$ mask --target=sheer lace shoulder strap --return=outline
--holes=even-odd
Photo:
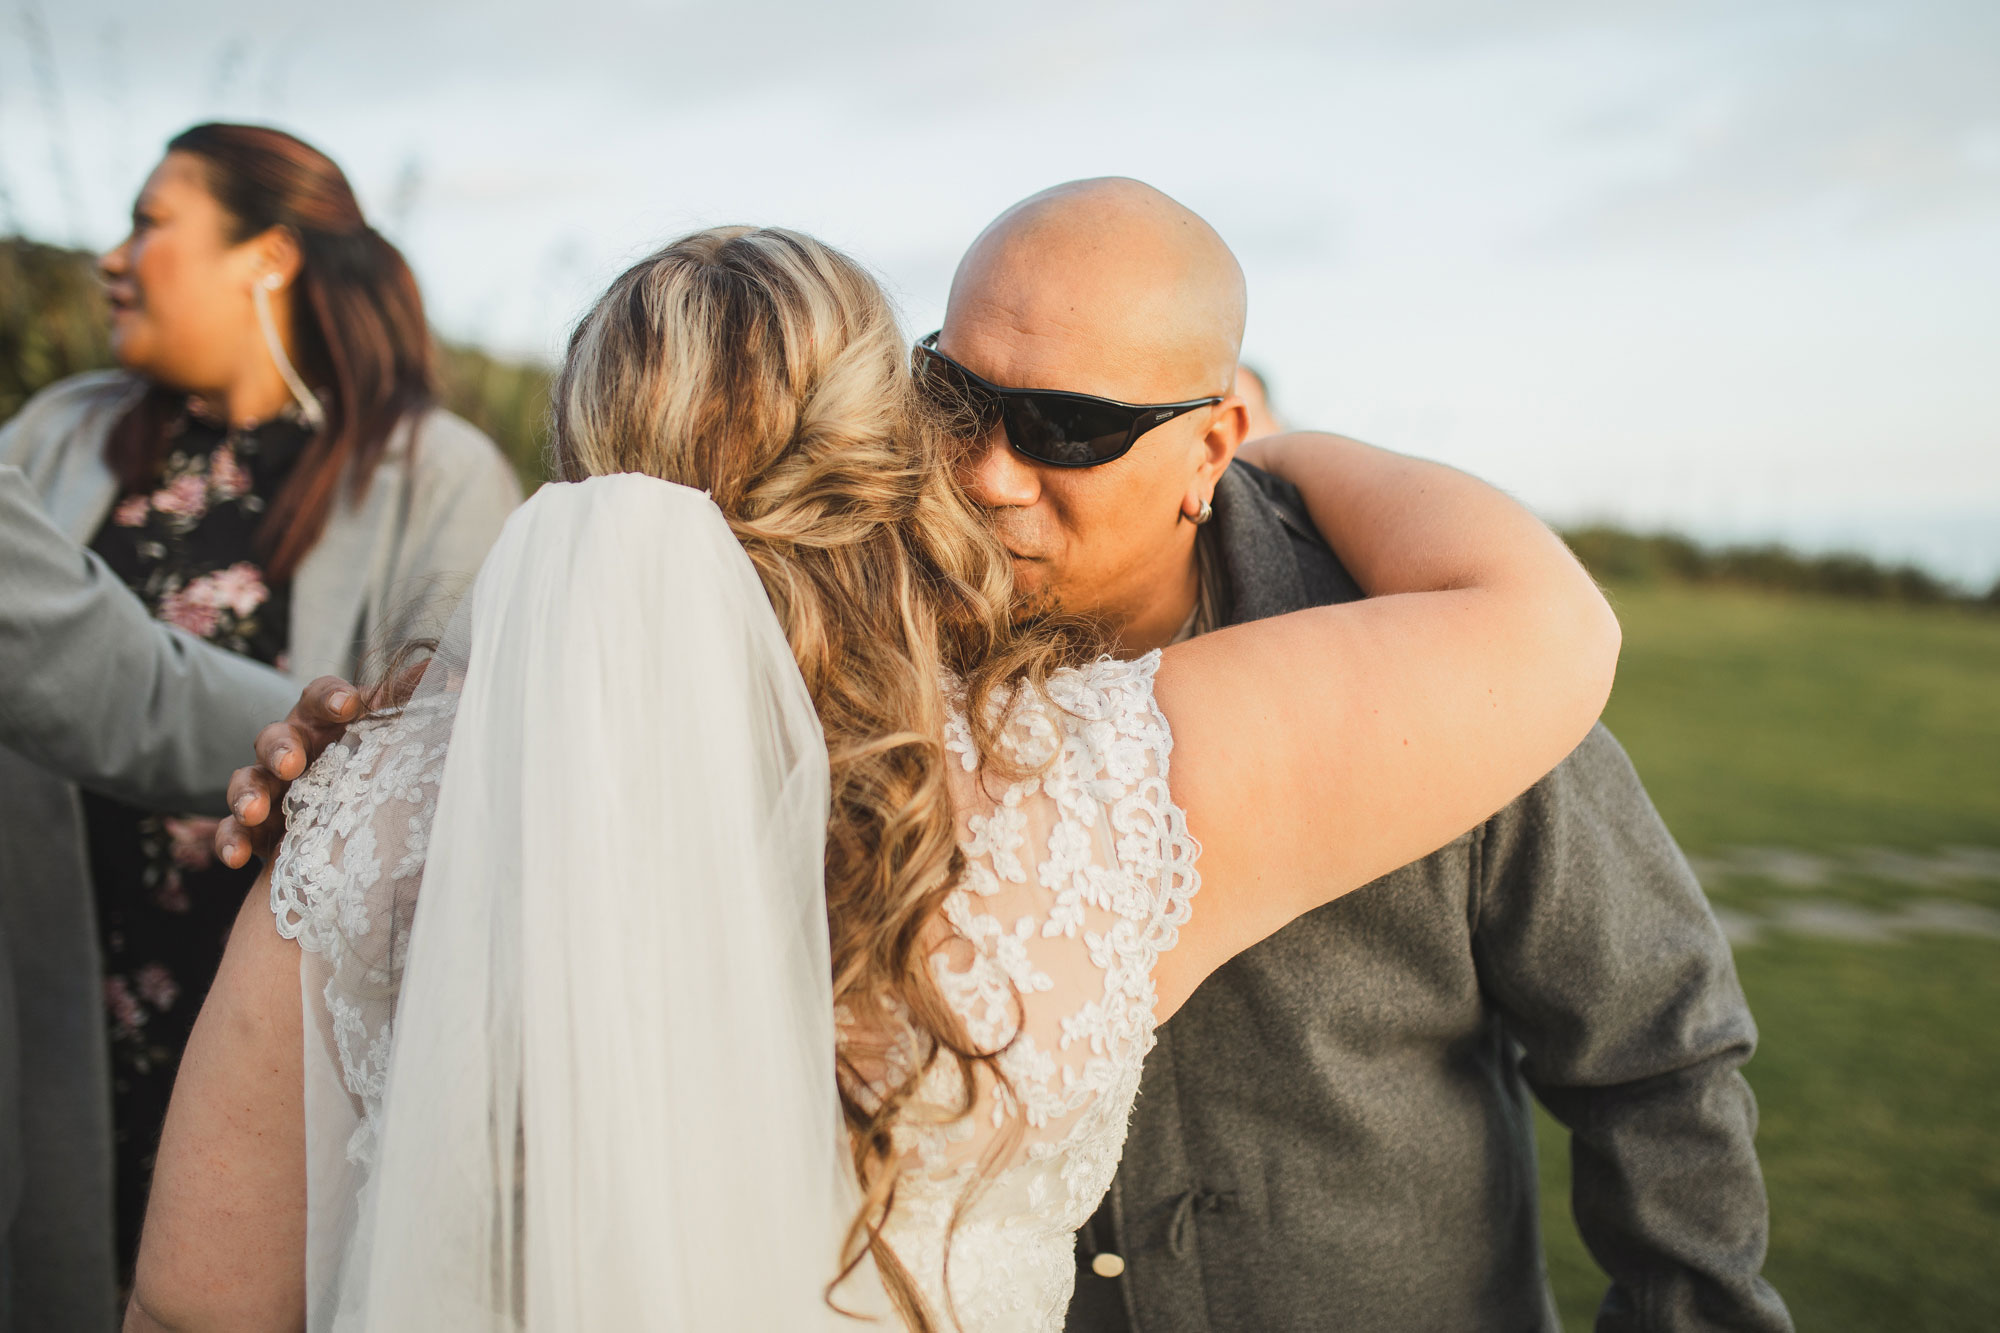
[[[998,881],[1026,883],[1026,868],[1019,859],[1031,814],[1046,827],[1033,882],[1050,895],[1042,936],[1078,938],[1091,908],[1112,913],[1116,921],[1104,942],[1125,966],[1148,975],[1159,954],[1173,947],[1199,882],[1194,863],[1200,851],[1168,789],[1172,733],[1154,698],[1153,682],[1161,657],[1157,651],[1133,661],[1104,660],[1053,674],[1043,694],[1023,689],[1011,700],[1001,748],[1030,776],[1005,786],[994,800],[991,776],[967,786],[968,870],[966,887],[984,895]],[[977,765],[969,727],[962,711],[955,713],[946,746],[969,776]],[[976,813],[983,804],[995,807],[989,815]]]
[[[294,784],[286,799],[287,835],[272,867],[270,898],[279,933],[301,944],[309,1084],[334,1074],[345,1097],[325,1100],[310,1136],[323,1139],[343,1115],[348,1123],[341,1138],[349,1162],[365,1166],[372,1156],[403,963],[449,738],[452,694],[421,699],[400,714],[355,725]],[[326,1067],[314,1070],[316,1055]]]
[[[1016,1163],[1069,1155],[1063,1174],[1077,1203],[1094,1205],[1115,1162],[1140,1065],[1153,1044],[1154,964],[1175,942],[1198,887],[1197,846],[1167,788],[1172,736],[1152,696],[1156,654],[1131,662],[1104,661],[1051,676],[1045,694],[1024,688],[988,706],[1006,713],[999,748],[1013,772],[982,771],[962,699],[953,710],[946,739],[966,870],[944,906],[952,937],[933,959],[934,974],[975,1044],[996,1051],[1007,1083],[978,1090],[983,1113],[939,1131],[912,1128],[908,1147],[932,1176],[966,1170],[1015,1116],[1024,1121]],[[950,1104],[963,1093],[943,1071],[924,1099]]]

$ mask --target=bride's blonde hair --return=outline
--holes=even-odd
[[[552,395],[553,470],[563,481],[633,471],[708,491],[756,566],[817,708],[831,760],[832,804],[825,860],[835,1000],[853,1014],[881,1013],[885,1002],[907,1015],[930,1056],[884,1097],[855,1093],[867,1079],[843,1050],[841,1093],[866,1202],[848,1238],[849,1266],[871,1250],[892,1297],[911,1326],[929,1330],[934,1321],[878,1233],[895,1199],[894,1127],[931,1063],[955,1060],[969,1091],[981,1066],[997,1079],[996,1053],[972,1047],[930,975],[931,925],[963,866],[946,778],[944,677],[959,676],[974,700],[1092,656],[1098,641],[1087,625],[1055,618],[1016,623],[1009,557],[952,476],[948,425],[928,411],[913,385],[908,346],[880,286],[852,259],[806,236],[781,229],[730,227],[694,232],[634,265],[618,278],[576,329]],[[990,719],[977,707],[970,718],[979,755],[1001,768]]]

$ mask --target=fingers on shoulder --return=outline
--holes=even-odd
[[[309,736],[290,719],[270,724],[260,731],[254,745],[260,775],[285,784],[300,775],[306,766]]]
[[[313,730],[343,727],[359,714],[359,691],[354,684],[338,676],[326,675],[315,679],[303,691],[288,720]]]

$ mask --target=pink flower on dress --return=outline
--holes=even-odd
[[[170,854],[174,864],[184,869],[206,869],[213,863],[212,839],[220,820],[204,817],[182,818],[164,817],[162,825],[170,840]]]
[[[209,464],[209,480],[212,493],[218,499],[227,500],[239,497],[250,490],[251,479],[238,460],[231,445],[225,442],[213,452]]]
[[[201,576],[165,596],[160,603],[159,616],[163,619],[201,637],[211,636],[220,622],[220,612],[227,610],[239,619],[248,616],[267,600],[270,594],[257,566],[249,562],[238,562],[230,567]]]
[[[188,474],[176,478],[166,486],[154,492],[151,498],[151,505],[161,513],[198,519],[207,509],[207,485],[202,476]]]
[[[106,1005],[118,1029],[119,1035],[135,1035],[148,1019],[145,1012],[122,977],[106,978],[104,991]]]
[[[215,631],[220,619],[217,609],[212,603],[196,593],[194,586],[170,592],[160,601],[158,617],[199,637],[206,638]]]
[[[202,577],[189,586],[188,596],[198,596],[211,606],[230,609],[238,618],[247,617],[269,598],[269,591],[257,566],[249,562],[239,562],[227,568]]]
[[[177,983],[165,967],[157,963],[144,965],[133,978],[140,997],[157,1010],[163,1012],[171,1009],[180,992]]]
[[[133,495],[120,502],[113,514],[113,520],[116,525],[128,527],[139,527],[144,525],[151,511],[151,497],[147,495]]]

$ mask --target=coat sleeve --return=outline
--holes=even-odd
[[[221,813],[229,772],[248,760],[256,731],[284,715],[296,696],[296,686],[268,668],[194,639],[157,621],[96,556],[67,538],[48,518],[20,470],[0,466],[0,712],[0,743],[70,780],[144,806]]]
[[[1757,1033],[1737,978],[1730,948],[1689,866],[1653,807],[1622,748],[1600,724],[1562,765],[1484,828],[1474,944],[1482,982],[1524,1053],[1523,1072],[1535,1094],[1571,1134],[1574,1213],[1584,1242],[1612,1280],[1595,1324],[1599,1333],[1656,1333],[1717,1329],[1788,1333],[1792,1325],[1782,1300],[1761,1275],[1768,1234],[1768,1205],[1754,1146],[1757,1107],[1739,1068],[1753,1052]]]

